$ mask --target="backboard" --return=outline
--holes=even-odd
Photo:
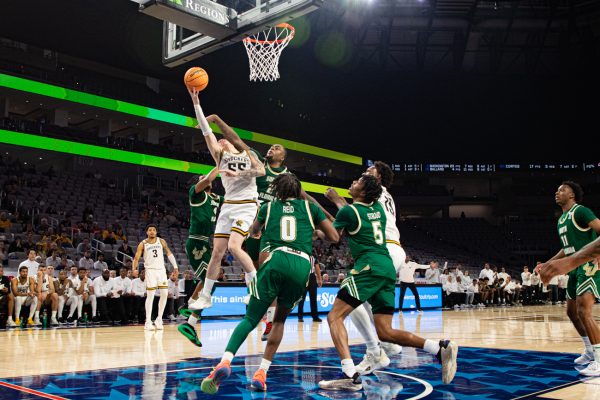
[[[183,64],[224,47],[239,42],[249,35],[263,30],[283,22],[289,22],[293,24],[293,19],[316,10],[322,5],[323,0],[219,0],[215,1],[207,0],[132,0],[139,4],[140,11],[163,21],[163,65],[174,67]]]

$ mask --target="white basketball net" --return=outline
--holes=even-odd
[[[287,46],[294,36],[295,30],[292,26],[286,23],[283,23],[276,26],[247,37],[243,41],[245,47],[249,58],[250,74],[250,81],[274,81],[280,78],[278,67],[279,59],[284,48]]]

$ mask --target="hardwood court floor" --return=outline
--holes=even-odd
[[[463,348],[459,353],[459,374],[452,385],[441,385],[438,365],[426,354],[409,349],[394,358],[387,375],[369,383],[369,389],[385,387],[384,395],[374,398],[389,398],[398,391],[397,398],[416,398],[419,392],[430,398],[491,398],[600,399],[600,379],[582,380],[573,367],[572,358],[583,349],[581,341],[565,315],[565,308],[561,306],[537,306],[458,311],[427,311],[422,315],[412,312],[394,315],[394,327],[414,332],[431,339],[452,338]],[[0,386],[4,382],[34,389],[42,393],[54,393],[55,398],[93,398],[78,389],[71,379],[68,387],[61,383],[78,376],[82,382],[90,376],[104,376],[101,383],[107,391],[104,396],[100,385],[95,390],[96,398],[115,398],[119,382],[129,382],[129,392],[137,393],[138,398],[169,398],[167,391],[183,396],[181,382],[190,377],[188,389],[193,389],[195,382],[192,378],[207,374],[216,357],[220,357],[228,339],[239,320],[206,320],[198,326],[203,348],[193,346],[177,332],[176,325],[166,325],[163,332],[144,332],[143,326],[8,330],[0,333],[0,341],[4,344],[0,364]],[[309,317],[301,324],[293,316],[287,322],[280,352],[289,352],[276,358],[269,374],[269,398],[277,398],[275,390],[286,385],[287,398],[324,398],[324,394],[311,393],[315,388],[315,375],[327,377],[337,373],[339,364],[330,336],[327,323],[313,323]],[[251,376],[266,343],[260,340],[263,324],[249,336],[234,361],[244,367],[238,377]],[[295,378],[287,377],[275,367],[279,362],[282,366],[293,365],[302,371],[302,378],[294,389],[292,382]],[[20,390],[0,387],[0,398],[43,398],[36,394],[20,396]],[[361,344],[362,340],[351,322],[346,322],[351,344]],[[163,376],[163,384],[146,382],[147,371],[153,368],[159,372],[150,372],[150,376]],[[357,364],[364,350],[363,346],[353,346],[353,356]],[[236,383],[222,387],[225,392],[236,388]],[[357,398],[346,394],[336,394],[335,398]],[[130,376],[125,373],[138,373],[137,380]],[[310,375],[310,385],[303,380]]]

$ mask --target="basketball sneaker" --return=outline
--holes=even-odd
[[[357,371],[352,377],[348,377],[345,373],[342,372],[340,378],[332,380],[323,380],[318,383],[319,388],[326,390],[354,391],[361,390],[363,386],[361,380],[360,375]]]
[[[7,319],[7,326],[10,327],[15,327],[19,325],[20,324],[17,324],[14,320],[13,322],[12,318],[8,318],[10,319]],[[17,321],[20,323],[20,322],[18,319]]]
[[[259,368],[255,373],[253,377],[251,382],[251,386],[256,390],[261,391],[265,391],[267,390],[266,379],[266,372],[262,369]]]
[[[268,322],[267,321],[265,330],[263,333],[261,339],[263,341],[267,341],[269,337],[272,327],[272,322]]]
[[[146,321],[145,324],[144,329],[147,331],[153,331],[155,328],[152,322],[153,321]]]
[[[178,326],[178,331],[189,340],[193,344],[199,347],[202,347],[202,344],[197,335],[197,333],[195,329],[192,325],[187,322],[184,322]]]
[[[458,346],[455,342],[448,340],[440,340],[439,344],[440,346],[440,350],[437,355],[438,360],[442,363],[442,380],[444,384],[449,384],[453,379],[456,373],[457,367],[457,360]]]
[[[581,355],[581,356],[575,359],[574,363],[581,365],[585,365],[590,363],[594,360],[594,356],[592,352],[584,351]]]
[[[21,321],[18,317],[15,321],[15,325],[17,326],[21,326]]]
[[[231,373],[231,368],[230,361],[224,360],[219,363],[213,370],[208,377],[203,380],[201,384],[201,388],[202,392],[209,394],[215,394],[218,390],[221,382],[228,378]]]
[[[393,343],[382,342],[380,345],[382,349],[386,354],[389,357],[394,356],[402,352],[402,346]]]
[[[40,318],[35,318],[33,322],[34,325],[37,326],[41,326],[42,324],[40,320],[38,319]],[[29,325],[29,322],[28,323]]]
[[[59,325],[59,321],[55,318],[57,317],[52,317],[51,320],[51,325]]]
[[[28,318],[27,321],[27,325],[30,326],[34,326],[35,324],[35,323],[32,318]]]
[[[161,318],[157,318],[154,322],[155,328],[157,330],[162,330],[164,329],[163,324],[163,322]]]
[[[596,362],[597,361],[592,361],[586,368],[578,372],[582,375],[586,376],[595,377],[600,376],[600,363]]]
[[[211,295],[207,296],[202,293],[200,293],[197,300],[188,304],[188,309],[192,310],[194,311],[212,307],[212,302]]]
[[[356,367],[356,371],[361,375],[368,375],[372,373],[377,370],[387,367],[390,363],[390,359],[382,349],[380,349],[379,354],[375,354],[367,352],[364,356],[363,360]]]

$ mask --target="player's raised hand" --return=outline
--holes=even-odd
[[[189,93],[192,99],[193,103],[193,104],[198,105],[200,104],[198,93],[199,93],[196,88],[192,87],[187,87]]]
[[[329,200],[333,202],[341,197],[334,189],[330,187],[325,191],[324,196]]]

